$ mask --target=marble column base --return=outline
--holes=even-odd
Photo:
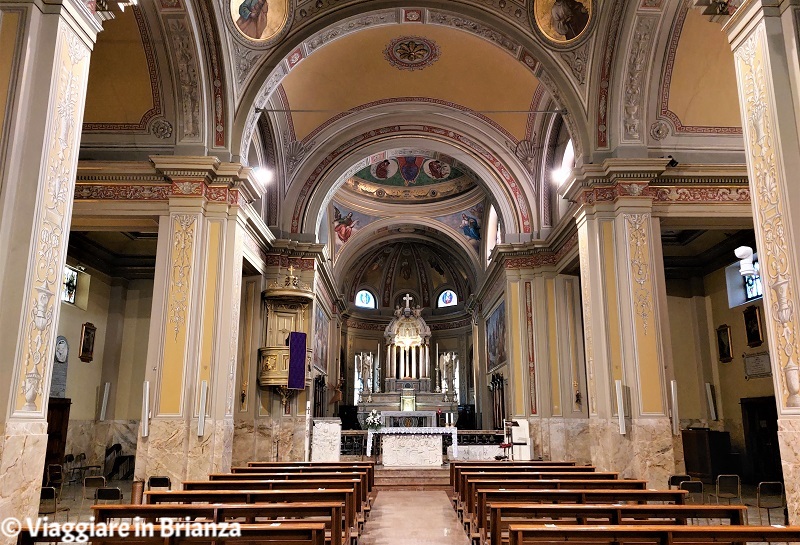
[[[647,480],[650,488],[665,488],[670,475],[676,473],[676,467],[670,421],[666,417],[647,419],[626,420],[627,432],[624,436],[620,434],[617,419],[609,420],[594,417],[589,419],[589,432],[592,446],[592,463],[597,466],[598,471],[617,471],[623,477]]]
[[[794,525],[800,524],[800,419],[792,418],[778,418],[778,436],[789,519],[789,524]]]
[[[305,416],[277,416],[274,421],[271,417],[263,417],[256,420],[236,420],[233,426],[232,464],[236,466],[245,465],[250,461],[303,461],[305,457]]]
[[[197,419],[188,422],[183,420],[154,419],[150,422],[149,437],[143,438],[139,434],[136,456],[135,478],[143,480],[155,475],[169,477],[173,483],[179,483],[184,480],[206,480],[209,473],[226,472],[230,471],[233,436],[233,419],[212,420],[206,419],[203,437],[197,436]]]
[[[22,422],[11,421],[5,423],[3,434],[0,438],[0,521],[11,517],[22,520],[28,517],[35,518],[38,512],[39,500],[48,438],[46,421]],[[16,539],[0,535],[0,544],[16,544]]]

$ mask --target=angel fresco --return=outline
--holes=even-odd
[[[334,222],[333,220],[334,229],[340,242],[344,244],[348,241],[357,225],[359,220],[353,220],[353,211],[349,212],[346,216],[342,216],[341,210],[334,206]]]

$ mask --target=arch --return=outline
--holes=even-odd
[[[456,306],[460,303],[458,295],[454,289],[450,286],[446,285],[441,289],[435,297],[436,303],[436,308],[446,308]],[[451,298],[451,300],[443,299],[443,297],[447,298],[448,294]]]
[[[378,300],[376,294],[369,289],[363,287],[357,291],[353,301],[354,306],[360,309],[374,310],[379,308]]]
[[[491,127],[461,123],[442,114],[427,114],[416,123],[416,117],[387,114],[380,117],[384,124],[380,127],[374,127],[374,122],[368,117],[359,124],[340,129],[335,125],[325,132],[324,138],[332,138],[336,135],[347,140],[321,159],[319,152],[311,154],[297,172],[287,194],[287,201],[296,203],[293,211],[286,210],[283,216],[283,230],[294,233],[312,233],[319,223],[324,206],[344,182],[343,177],[354,168],[366,166],[369,157],[385,151],[389,141],[392,148],[406,147],[426,149],[456,157],[476,174],[497,208],[509,233],[519,234],[513,242],[531,240],[537,224],[534,208],[530,206],[534,192],[524,165],[510,152],[501,159],[494,150],[503,149],[505,142],[500,135],[494,134]],[[316,149],[331,149],[323,147],[318,141]],[[485,130],[479,134],[477,129]]]
[[[359,3],[322,16],[318,24],[301,29],[294,40],[288,40],[276,48],[273,54],[261,64],[243,95],[233,129],[234,139],[237,143],[232,149],[234,156],[246,163],[247,145],[259,116],[255,109],[262,108],[285,76],[304,58],[331,41],[349,33],[376,26],[402,23],[398,16],[402,10],[396,9],[371,10],[366,3]],[[531,70],[569,113],[580,149],[588,149],[590,141],[585,105],[573,79],[567,74],[554,54],[531,36],[486,9],[471,8],[467,14],[440,9],[440,3],[433,0],[424,0],[414,4],[426,12],[422,17],[426,24],[442,25],[479,36],[519,60],[521,69]]]

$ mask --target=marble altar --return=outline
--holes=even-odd
[[[388,467],[430,467],[441,466],[443,462],[442,451],[442,435],[450,434],[452,438],[454,455],[458,456],[457,427],[400,427],[394,428],[369,429],[367,437],[367,456],[371,455],[375,435],[383,436],[382,448],[383,456],[383,466]]]

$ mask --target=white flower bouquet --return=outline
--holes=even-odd
[[[381,426],[381,415],[377,411],[373,409],[369,415],[365,419],[365,423],[368,428],[378,430]]]

